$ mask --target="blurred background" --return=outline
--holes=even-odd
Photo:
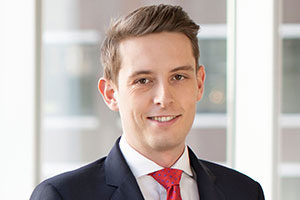
[[[100,45],[111,19],[127,13],[141,6],[162,3],[181,5],[201,28],[198,36],[200,48],[200,63],[205,66],[207,75],[204,96],[197,106],[197,115],[187,141],[198,157],[239,169],[236,163],[242,162],[235,158],[235,151],[244,151],[238,144],[236,120],[238,108],[232,109],[239,100],[239,93],[234,90],[236,82],[229,84],[233,77],[239,79],[239,73],[232,71],[229,60],[231,55],[228,37],[232,37],[229,30],[238,30],[239,26],[232,29],[230,21],[231,2],[224,0],[195,0],[191,1],[173,0],[166,1],[148,0],[112,0],[108,1],[94,0],[39,0],[22,3],[17,10],[14,3],[7,3],[4,11],[5,37],[1,39],[4,59],[1,69],[0,107],[1,173],[4,177],[0,184],[0,199],[28,199],[35,185],[47,178],[68,170],[72,170],[106,155],[122,132],[118,113],[111,112],[104,103],[97,89],[97,83],[102,74],[100,59]],[[275,142],[269,145],[266,141],[266,153],[273,158],[268,164],[272,164],[272,175],[269,186],[262,184],[269,198],[268,187],[272,188],[272,199],[289,200],[300,200],[300,32],[300,2],[296,0],[283,0],[281,1],[269,1],[280,11],[273,17],[279,20],[279,29],[271,31],[278,32],[274,48],[278,54],[273,54],[279,67],[275,68],[271,87],[275,91],[271,95],[275,101],[270,119],[279,119],[271,122],[272,129],[268,138]],[[253,68],[259,67],[256,58],[249,54],[248,62],[253,62]],[[260,73],[260,69],[250,70],[248,76],[255,80],[255,74]],[[261,30],[255,27],[249,27],[249,32],[260,34]],[[257,101],[263,101],[265,97],[252,94]],[[260,136],[254,135],[253,141],[265,141]],[[248,104],[249,109],[256,109],[259,105]],[[263,80],[258,80],[261,85],[269,84]],[[255,160],[255,153],[247,160]],[[31,13],[27,17],[23,9]],[[233,53],[235,57],[239,52],[235,49]],[[239,11],[234,7],[235,17]],[[22,188],[19,193],[15,187]],[[252,15],[258,15],[254,9]],[[257,42],[257,49],[262,47]],[[254,150],[257,144],[252,143]],[[21,21],[29,21],[29,25]],[[265,150],[261,147],[257,152]]]

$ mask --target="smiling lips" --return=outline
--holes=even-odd
[[[180,116],[181,115],[172,115],[168,116],[160,116],[148,117],[148,119],[160,122],[168,122]]]

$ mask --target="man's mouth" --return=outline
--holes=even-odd
[[[148,117],[148,119],[160,122],[167,122],[172,120],[180,116],[181,115],[173,115],[171,116],[158,116]]]

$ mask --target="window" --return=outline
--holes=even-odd
[[[300,6],[299,2],[288,0],[283,0],[283,21],[281,33],[282,37],[282,104],[281,139],[281,162],[280,166],[281,184],[281,199],[288,200],[294,200],[299,199],[300,194],[299,190],[300,186],[300,159],[299,155],[300,149],[299,143],[300,139],[300,104],[299,100],[300,96],[300,57],[299,59],[300,51],[300,15],[296,8]]]

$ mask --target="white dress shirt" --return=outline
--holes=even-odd
[[[142,155],[134,149],[127,143],[126,139],[122,135],[120,142],[120,148],[123,155],[132,172],[135,177],[145,200],[166,200],[167,194],[166,189],[161,185],[152,177],[148,174],[159,170],[164,169],[163,168],[147,158]],[[180,190],[181,196],[183,200],[199,200],[199,197],[196,179],[192,169],[191,169],[187,147],[186,146],[184,152],[178,160],[171,168],[179,169],[183,171],[182,176],[180,182]]]

